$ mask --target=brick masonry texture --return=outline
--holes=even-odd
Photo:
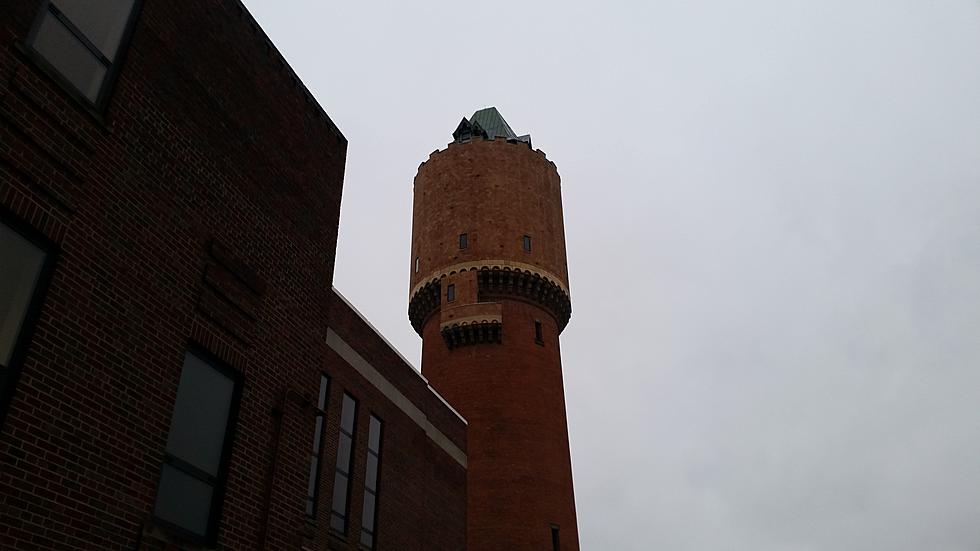
[[[8,2],[0,10],[0,215],[43,233],[55,246],[56,262],[36,322],[29,330],[20,376],[0,431],[0,549],[198,549],[161,526],[152,515],[183,358],[188,346],[201,346],[240,373],[244,380],[218,533],[218,549],[357,549],[363,492],[369,414],[384,420],[377,548],[398,550],[461,549],[465,546],[465,468],[434,443],[423,429],[325,343],[331,328],[412,402],[440,432],[466,452],[466,425],[384,341],[331,289],[347,142],[289,68],[241,4],[233,0],[143,2],[106,111],[94,114],[33,62],[24,43],[42,1]],[[329,533],[328,524],[343,391],[359,399],[347,537]],[[314,408],[321,372],[331,376],[316,520],[305,517],[305,501],[314,428]]]
[[[510,143],[500,138],[494,141],[478,139],[468,143],[453,143],[421,165],[415,180],[414,192],[412,265],[411,284],[413,288],[431,274],[452,265],[490,259],[532,264],[557,276],[567,290],[568,281],[559,176],[555,167],[541,152],[530,150],[525,144]],[[468,248],[459,250],[458,238],[461,233],[468,234]],[[532,236],[532,252],[523,250],[523,235]],[[419,257],[420,271],[415,273],[414,260]]]
[[[477,271],[453,271],[458,264],[510,264],[555,275],[566,288],[568,282],[561,203],[560,180],[554,164],[525,144],[479,138],[463,143],[453,143],[421,165],[416,176],[412,252],[413,271],[411,281],[413,289],[436,277],[442,290],[438,306],[424,320],[421,331],[423,339],[422,368],[431,385],[459,409],[468,422],[468,522],[467,547],[470,551],[552,549],[551,525],[559,526],[562,551],[579,550],[558,335],[565,324],[531,294],[512,293],[507,286],[491,288],[480,284]],[[459,312],[460,316],[499,320],[502,342],[482,342],[450,348],[444,338],[445,323]],[[468,248],[459,250],[458,234],[468,233]],[[522,236],[532,236],[532,251],[523,250]],[[455,301],[447,302],[445,288],[454,284]],[[541,324],[541,343],[536,340],[535,321]],[[414,257],[420,257],[420,273],[414,273]]]

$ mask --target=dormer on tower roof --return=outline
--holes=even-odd
[[[518,137],[495,107],[489,107],[477,111],[468,119],[464,117],[453,134],[454,141],[458,143],[466,142],[476,136],[481,136],[485,139],[491,140],[502,137],[510,141],[517,141],[526,143],[531,146],[530,133]]]

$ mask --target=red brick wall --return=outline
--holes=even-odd
[[[578,543],[557,324],[546,311],[533,304],[503,299],[503,344],[479,344],[449,349],[440,337],[438,317],[434,317],[425,325],[423,337],[423,371],[433,386],[466,417],[468,424],[468,550],[549,550],[551,545],[550,523],[560,525],[562,551],[578,550]],[[544,346],[535,343],[534,320],[542,321]]]
[[[523,143],[510,143],[501,138],[493,141],[478,139],[462,144],[453,143],[445,150],[435,153],[420,167],[414,183],[413,232],[411,287],[415,286],[447,266],[489,259],[502,260],[535,265],[557,276],[567,290],[568,281],[559,175],[553,163],[547,160],[542,152],[531,150]],[[532,236],[532,252],[523,250],[523,235]],[[468,233],[468,248],[458,249],[460,233]],[[420,271],[415,273],[415,257],[420,257]]]
[[[451,544],[462,537],[460,467],[435,451],[428,440],[325,345],[326,330],[351,314],[333,309],[332,276],[347,143],[237,1],[230,0],[144,2],[107,111],[95,116],[37,67],[20,47],[42,2],[9,2],[0,9],[0,209],[44,233],[58,246],[57,261],[0,434],[0,549],[155,549],[179,541],[153,523],[152,512],[183,357],[189,343],[198,343],[242,373],[244,382],[217,542],[224,549],[252,549],[262,538],[269,549],[323,548],[343,542],[326,534],[341,392],[347,387],[361,399],[351,504],[352,538],[357,537],[369,412],[376,409],[386,422],[378,543],[404,541],[408,550],[428,536]],[[312,526],[304,513],[315,400],[321,371],[334,377],[327,419],[319,518]],[[418,388],[409,396],[464,445],[460,420]],[[377,342],[360,343],[350,338],[381,364],[392,361]],[[430,466],[423,478],[405,477],[423,465]],[[391,378],[408,378],[400,363]]]

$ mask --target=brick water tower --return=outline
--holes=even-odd
[[[558,336],[571,318],[559,174],[543,152],[531,148],[530,136],[517,136],[494,107],[480,110],[459,124],[447,149],[433,153],[420,167],[415,177],[409,318],[423,340],[422,371],[429,381],[468,421],[468,551],[531,550],[579,550]]]

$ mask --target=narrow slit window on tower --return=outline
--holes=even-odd
[[[552,524],[551,529],[552,543],[553,551],[560,551],[560,547],[559,528],[557,525]]]
[[[379,471],[382,434],[382,423],[380,419],[371,414],[369,428],[367,461],[365,475],[364,501],[362,511],[361,532],[360,541],[361,545],[369,549],[375,549],[377,511],[379,495]]]
[[[543,338],[543,334],[542,323],[536,320],[534,323],[535,337],[535,342],[540,345],[544,345]]]
[[[323,430],[326,413],[326,405],[330,378],[326,375],[321,375],[317,407],[315,414],[315,429],[310,466],[306,507],[306,514],[311,517],[315,517],[320,477],[320,463],[323,446]]]
[[[345,392],[343,397],[337,458],[335,471],[330,528],[342,534],[346,534],[348,523],[349,492],[353,459],[353,452],[357,404],[356,400]]]
[[[523,249],[526,251],[530,252],[531,250],[531,236],[527,235],[523,235]]]
[[[462,249],[466,249],[468,245],[468,237],[467,233],[461,233],[459,236],[459,248]]]
[[[420,269],[420,257],[416,256],[418,257],[415,257],[415,273],[418,273]]]
[[[448,284],[446,292],[446,296],[447,302],[453,302],[455,299],[455,285],[453,284]]]

